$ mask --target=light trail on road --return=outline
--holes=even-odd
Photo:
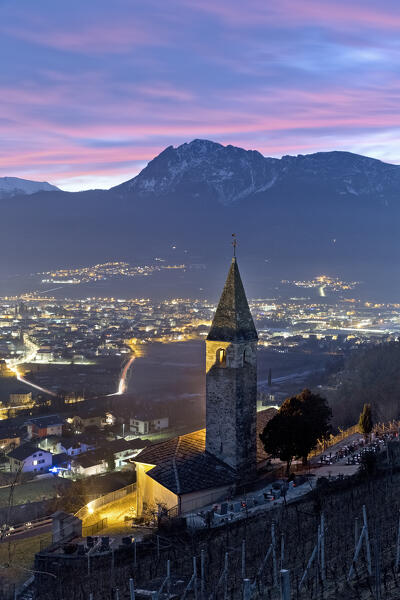
[[[36,355],[39,348],[29,340],[25,341],[29,351],[29,352],[20,359],[6,359],[6,363],[8,367],[16,376],[17,380],[37,390],[49,395],[56,397],[57,395],[56,393],[33,383],[24,378],[19,371],[18,366],[20,364],[32,362]]]
[[[120,395],[124,394],[126,392],[127,388],[127,381],[126,383],[128,373],[131,366],[135,360],[136,356],[132,355],[131,357],[124,367],[122,371],[118,386],[118,391],[112,394],[109,394],[109,396]]]
[[[31,382],[26,379],[20,374],[17,366],[11,367],[13,366],[9,366],[10,370],[14,372],[18,381],[27,385],[46,394],[56,397],[57,395],[56,393]]]

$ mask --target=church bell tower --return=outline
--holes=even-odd
[[[249,478],[256,472],[257,346],[258,337],[250,311],[236,260],[234,256],[228,275],[206,342],[206,450],[236,470],[243,480]]]

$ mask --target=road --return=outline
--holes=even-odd
[[[32,362],[35,358],[39,348],[32,342],[29,338],[25,337],[26,350],[21,357],[13,359],[6,359],[7,366],[11,371],[15,373],[17,380],[43,393],[56,397],[56,393],[48,389],[31,382],[22,376],[17,366],[27,363]],[[111,396],[124,394],[127,389],[127,379],[130,368],[136,357],[134,353],[130,358],[123,368],[119,381],[117,392],[108,395]]]
[[[17,380],[31,387],[44,393],[55,397],[57,394],[52,391],[37,385],[24,378],[19,371],[18,366],[22,364],[32,362],[37,354],[38,347],[26,337],[25,340],[26,347],[26,351],[20,358],[16,359],[6,359],[7,365],[10,370],[15,373]]]
[[[17,540],[33,537],[47,533],[50,533],[52,530],[52,522],[50,518],[45,519],[43,524],[39,524],[32,527],[19,528],[15,533],[11,532],[10,535],[6,536],[0,540],[0,543],[4,543]]]
[[[125,365],[122,371],[118,386],[118,391],[112,394],[109,394],[109,396],[120,395],[125,393],[127,389],[127,377],[131,366],[135,360],[136,357],[134,353]]]

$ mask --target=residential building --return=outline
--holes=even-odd
[[[159,431],[165,429],[169,427],[169,418],[160,416],[156,418],[152,418],[148,416],[138,415],[140,416],[134,416],[130,418],[130,431],[137,434],[144,435]]]
[[[35,446],[31,443],[28,442],[17,447],[7,453],[10,463],[10,470],[13,472],[27,472],[40,473],[47,472],[52,466],[52,454]]]
[[[37,438],[42,438],[47,437],[53,435],[61,435],[63,430],[64,420],[57,415],[48,415],[30,419],[26,422],[28,439]]]

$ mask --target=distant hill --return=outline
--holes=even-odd
[[[231,233],[236,232],[239,240],[238,253],[249,295],[274,295],[274,280],[296,277],[308,277],[323,273],[370,282],[377,295],[388,293],[400,298],[400,279],[398,275],[400,208],[400,167],[347,152],[329,152],[269,159],[256,152],[203,140],[195,140],[175,148],[169,147],[152,160],[136,177],[112,189],[73,193],[53,191],[3,200],[0,227],[0,252],[9,259],[0,266],[1,271],[8,274],[45,270],[59,266],[87,265],[108,260],[128,260],[141,265],[160,257],[167,261],[192,265],[190,272],[177,274],[175,289],[196,294],[200,287],[212,296],[219,291],[231,252]]]
[[[12,197],[18,195],[30,195],[37,192],[44,191],[60,191],[57,187],[45,182],[32,181],[14,177],[0,177],[0,199]]]

